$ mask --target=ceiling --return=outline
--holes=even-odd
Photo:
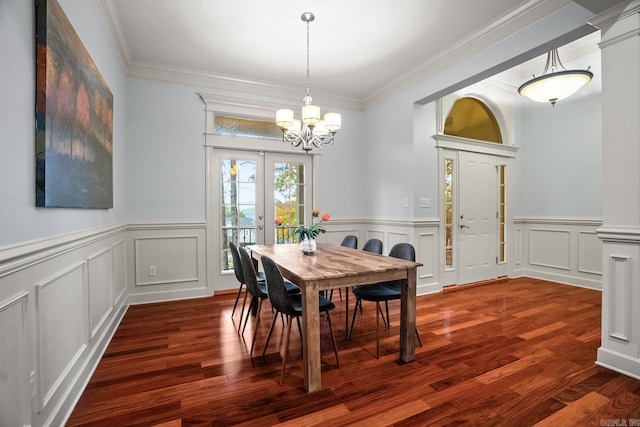
[[[299,17],[304,11],[314,12],[316,20],[310,24],[310,54],[311,92],[362,102],[439,62],[454,60],[467,52],[487,46],[507,34],[525,26],[571,2],[567,0],[546,1],[542,0],[321,0],[101,0],[119,46],[125,67],[131,76],[189,76],[196,81],[220,82],[295,91],[303,96],[306,68],[306,25]],[[577,1],[595,13],[605,2],[597,0]]]

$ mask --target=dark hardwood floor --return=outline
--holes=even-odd
[[[594,365],[600,341],[601,292],[532,279],[517,279],[494,284],[418,297],[417,323],[424,347],[417,349],[414,363],[398,363],[399,302],[390,303],[392,329],[381,329],[381,359],[375,359],[375,304],[364,302],[364,315],[358,315],[351,340],[346,340],[344,303],[334,294],[337,307],[331,314],[340,354],[340,369],[336,368],[326,321],[322,321],[321,340],[323,367],[321,392],[304,393],[301,366],[301,348],[297,328],[293,328],[290,354],[283,386],[278,386],[283,325],[278,321],[266,358],[260,356],[272,315],[269,304],[265,302],[253,360],[248,355],[253,333],[251,319],[243,339],[237,333],[238,310],[232,320],[234,292],[207,298],[130,307],[78,404],[68,422],[68,426],[146,426],[303,425],[425,426],[429,425],[526,426],[640,425],[640,381]]]

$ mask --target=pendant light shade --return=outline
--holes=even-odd
[[[529,80],[519,87],[518,91],[521,95],[538,102],[549,102],[554,106],[557,101],[568,97],[575,93],[581,88],[590,82],[594,74],[587,70],[566,70],[559,58],[557,49],[554,49],[547,54],[547,61],[544,69],[542,75]],[[560,72],[558,67],[563,68]]]

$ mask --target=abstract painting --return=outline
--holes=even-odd
[[[36,178],[36,207],[94,208],[113,208],[113,96],[93,61],[76,33],[57,0],[36,0]]]

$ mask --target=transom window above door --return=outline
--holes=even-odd
[[[454,136],[502,144],[502,137],[498,123],[495,117],[489,108],[481,101],[477,99],[469,97],[464,97],[456,100],[445,120],[444,129],[444,134]]]

